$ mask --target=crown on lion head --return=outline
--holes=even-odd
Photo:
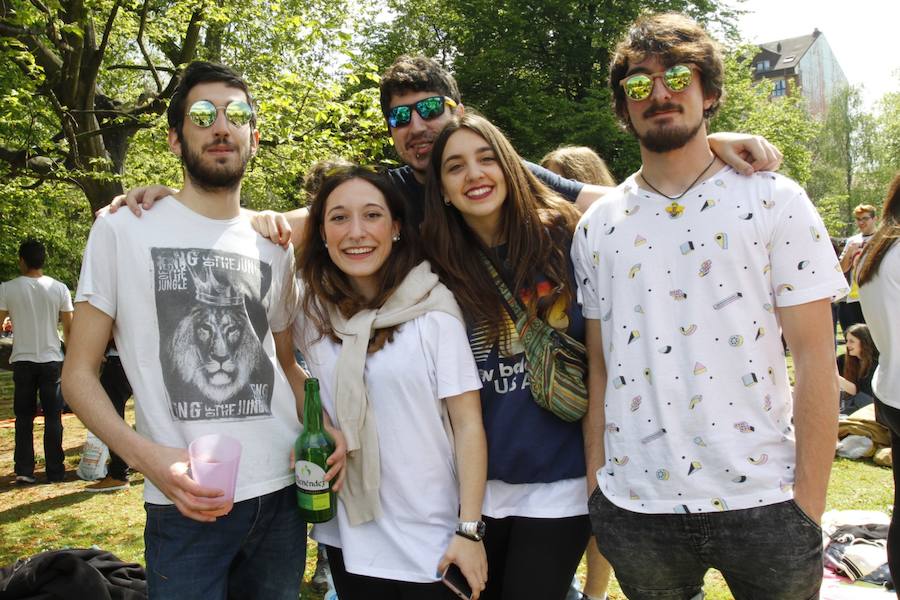
[[[221,282],[216,278],[211,266],[207,266],[199,270],[194,267],[189,267],[189,272],[194,283],[196,300],[205,304],[218,307],[225,307],[242,306],[244,302],[244,295],[229,282]]]

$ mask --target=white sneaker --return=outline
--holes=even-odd
[[[37,482],[36,478],[32,476],[22,475],[17,475],[15,479],[16,483],[30,484],[34,484]]]

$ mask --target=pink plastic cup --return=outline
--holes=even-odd
[[[239,441],[229,436],[218,434],[208,434],[200,437],[191,442],[189,446],[191,477],[199,484],[208,488],[219,489],[223,491],[225,500],[233,502],[242,447]]]

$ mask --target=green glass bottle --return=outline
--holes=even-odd
[[[334,441],[323,428],[323,414],[319,391],[319,381],[314,378],[308,378],[305,383],[304,418],[304,429],[295,442],[295,477],[298,505],[302,518],[309,523],[321,523],[333,518],[336,511],[336,498],[329,482],[323,480],[328,467],[325,461],[335,448]]]

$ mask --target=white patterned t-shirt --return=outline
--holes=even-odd
[[[801,187],[789,179],[767,172],[745,177],[726,167],[674,203],[661,196],[638,188],[634,175],[589,209],[578,224],[572,250],[585,318],[600,319],[608,380],[605,397],[605,464],[596,475],[605,496],[622,508],[643,513],[700,512],[746,508],[784,501],[792,498],[795,452],[791,394],[775,308],[842,296],[848,290],[822,221]]]

